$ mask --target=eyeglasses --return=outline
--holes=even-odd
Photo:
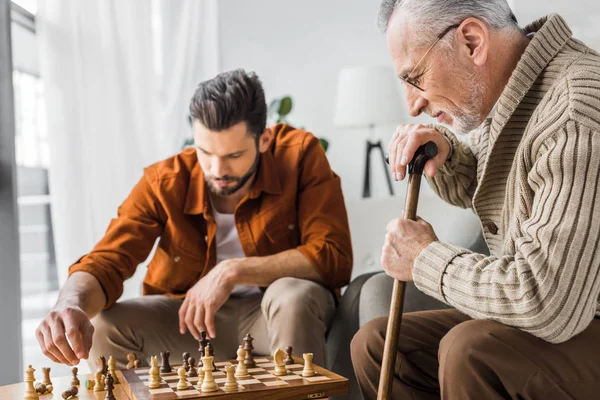
[[[460,25],[460,23],[448,27],[438,36],[436,41],[432,44],[412,70],[410,73],[405,76],[400,76],[399,79],[405,83],[417,89],[422,92],[426,91],[419,86],[418,86],[414,78],[410,78],[410,77],[423,61],[427,55],[440,40],[447,34],[452,30],[458,28]]]

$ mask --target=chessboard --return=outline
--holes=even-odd
[[[282,376],[275,376],[274,371],[275,365],[270,357],[259,357],[254,359],[257,367],[248,369],[249,378],[237,380],[241,388],[237,391],[226,393],[223,389],[226,379],[224,367],[230,363],[236,365],[237,361],[233,360],[214,363],[218,370],[212,373],[220,390],[210,393],[202,393],[197,387],[199,378],[188,378],[188,390],[177,390],[178,376],[176,372],[178,367],[173,366],[173,371],[169,373],[161,373],[161,386],[156,389],[148,389],[149,373],[149,368],[130,369],[120,371],[122,377],[120,386],[131,400],[161,400],[182,399],[191,400],[195,399],[252,400],[271,400],[318,399],[336,395],[343,395],[348,394],[349,387],[347,379],[316,365],[314,367],[316,374],[311,377],[302,377],[303,360],[293,355],[295,364],[286,365],[289,374]]]

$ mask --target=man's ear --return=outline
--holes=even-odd
[[[266,128],[264,132],[260,135],[259,139],[259,151],[262,153],[266,152],[269,148],[274,138],[274,134],[273,132],[270,128]]]
[[[463,56],[467,57],[473,64],[479,67],[483,66],[487,60],[490,43],[490,32],[488,26],[482,21],[476,18],[466,18],[457,29],[457,34],[459,46],[459,53]]]

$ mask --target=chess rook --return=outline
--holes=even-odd
[[[224,368],[227,376],[227,380],[223,388],[223,390],[227,392],[239,390],[239,386],[235,377],[235,366],[231,364],[230,364]]]
[[[303,371],[302,372],[302,376],[305,377],[311,377],[315,375],[315,373],[312,360],[313,360],[313,353],[303,353],[304,365]]]
[[[167,373],[172,372],[172,368],[170,365],[169,360],[170,352],[168,351],[161,351],[160,353],[161,359],[161,363],[160,372],[163,373]]]

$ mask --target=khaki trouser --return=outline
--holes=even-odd
[[[472,319],[456,310],[438,310],[403,314],[393,384],[392,399],[486,399],[600,399],[600,320],[596,318],[586,330],[568,341],[560,344],[551,344],[522,331],[496,322]],[[355,335],[351,347],[353,364],[365,400],[376,399],[387,323],[387,316],[370,321]]]
[[[322,286],[310,281],[284,277],[270,285],[264,293],[241,298],[231,297],[215,315],[216,338],[211,340],[216,360],[235,359],[237,349],[246,333],[250,333],[255,339],[253,343],[255,355],[269,355],[279,348],[283,350],[289,345],[293,346],[295,356],[302,357],[302,353],[313,353],[315,365],[325,366],[325,331],[335,311],[333,294]],[[182,353],[188,352],[198,360],[198,343],[190,333],[180,335],[178,313],[182,300],[160,295],[153,295],[120,302],[99,314],[92,322],[95,328],[89,362],[92,367],[99,356],[104,355],[107,359],[111,355],[117,360],[118,368],[123,368],[126,363],[126,355],[133,351],[140,360],[148,364],[152,355],[159,355],[161,351],[170,350],[170,362],[174,364],[181,363]]]

